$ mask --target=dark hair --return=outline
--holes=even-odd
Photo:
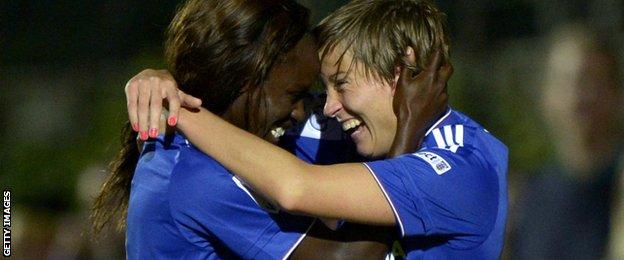
[[[170,25],[166,41],[165,52],[169,69],[180,86],[180,90],[202,99],[204,107],[216,114],[222,114],[241,93],[244,87],[255,88],[261,85],[280,55],[292,49],[308,31],[308,10],[294,1],[247,0],[213,1],[193,0],[180,9]]]
[[[125,226],[125,219],[127,212],[131,182],[140,154],[137,142],[137,133],[133,131],[129,122],[126,122],[121,132],[121,137],[122,147],[114,160],[109,163],[108,168],[109,176],[106,182],[102,185],[100,193],[93,203],[91,216],[94,238],[101,232],[101,230],[111,222],[117,221],[117,228],[120,232]]]
[[[217,114],[222,115],[243,92],[260,86],[266,80],[271,69],[280,60],[280,55],[286,53],[298,43],[308,31],[308,9],[291,0],[189,0],[178,10],[168,29],[165,50],[165,55],[169,69],[182,90],[201,99],[204,107]],[[110,177],[103,185],[100,193],[93,204],[91,217],[95,234],[112,221],[118,220],[118,230],[124,229],[132,178],[139,156],[139,152],[136,142],[136,135],[127,122],[122,133],[123,138],[122,147],[117,157],[109,166]]]

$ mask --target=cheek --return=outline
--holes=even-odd
[[[364,111],[375,110],[379,112],[379,110],[388,106],[388,104],[391,104],[392,99],[391,92],[378,89],[369,89],[354,93],[345,94],[344,99],[345,106],[359,112]]]
[[[355,112],[360,112],[370,107],[370,102],[372,101],[371,96],[374,96],[374,94],[364,89],[356,89],[358,90],[345,91],[342,95],[342,100],[343,104],[346,108]]]
[[[267,120],[270,122],[274,122],[285,118],[290,116],[292,110],[292,106],[290,103],[289,97],[286,95],[282,96],[275,96],[271,98],[267,99],[267,109],[266,107]]]

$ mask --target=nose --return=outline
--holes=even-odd
[[[299,100],[298,102],[294,104],[293,110],[291,112],[291,118],[295,119],[298,122],[302,122],[306,119],[306,115],[305,111],[304,104],[303,100]]]
[[[327,92],[327,96],[323,111],[325,116],[330,117],[336,117],[337,113],[342,109],[342,105],[340,101],[336,91],[332,89],[328,89]]]

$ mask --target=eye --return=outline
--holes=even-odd
[[[307,91],[298,91],[300,92],[295,92],[291,93],[291,100],[295,103],[310,96],[311,94]]]
[[[342,92],[348,83],[348,81],[344,80],[340,80],[335,83],[334,87],[338,92]]]

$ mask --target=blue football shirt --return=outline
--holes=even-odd
[[[155,140],[146,143],[132,182],[127,221],[127,231],[126,250],[128,259],[222,259],[234,258],[275,259],[287,257],[301,240],[313,221],[309,218],[291,215],[261,206],[269,206],[255,198],[249,190],[226,169],[213,159],[192,146],[181,135],[167,136],[160,136]]]
[[[401,235],[400,244],[408,259],[498,259],[502,250],[507,208],[507,173],[508,151],[505,145],[498,140],[473,120],[457,111],[449,110],[427,133],[422,147],[418,152],[401,156],[396,158],[365,163],[381,187],[394,212]]]

